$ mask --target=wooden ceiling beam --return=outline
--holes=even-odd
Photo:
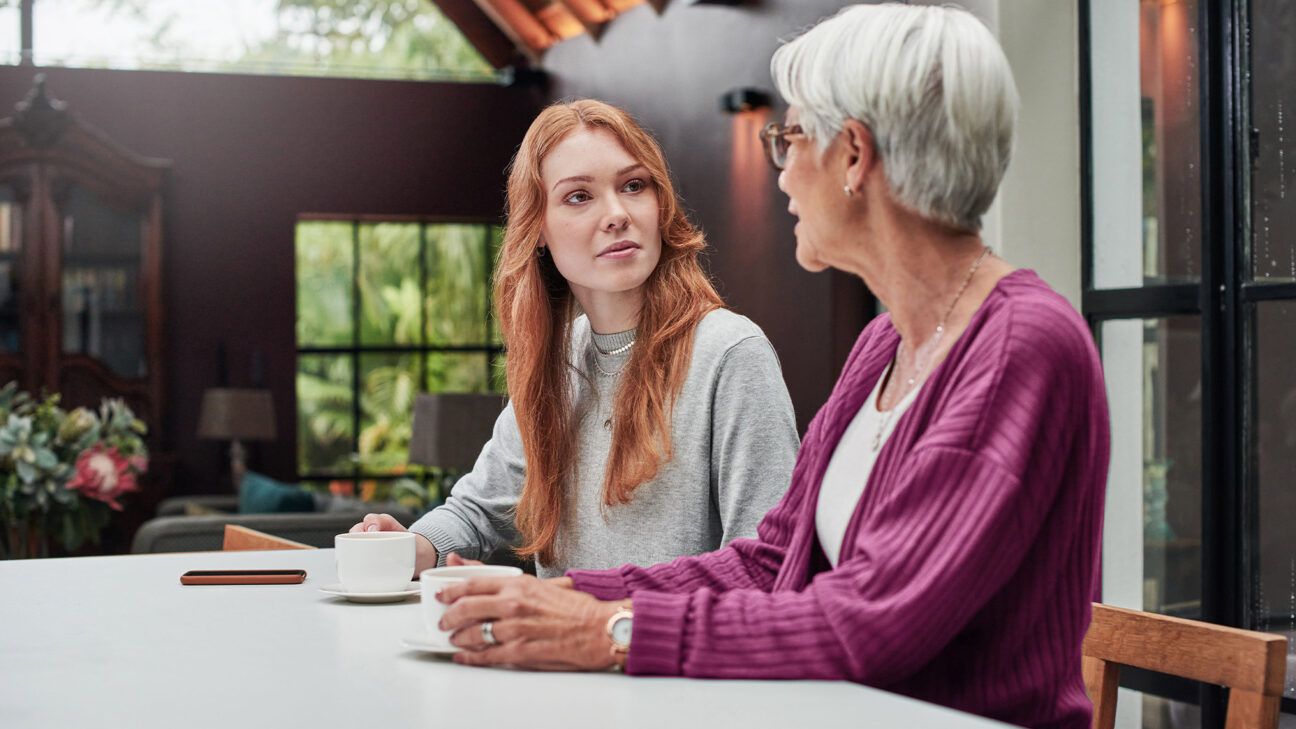
[[[586,33],[586,26],[570,10],[564,3],[554,0],[533,13],[536,18],[560,41]]]
[[[604,25],[617,14],[598,0],[558,0],[558,2],[567,8],[580,22],[591,36],[598,38],[601,34]]]
[[[538,63],[545,50],[559,40],[549,29],[518,0],[473,0],[476,4],[517,46],[534,63]]]
[[[480,9],[474,0],[433,0],[443,15],[458,27],[465,37],[493,68],[501,69],[514,64],[520,52],[515,40],[503,33],[498,25]]]
[[[628,10],[643,4],[646,0],[603,0],[605,4],[618,13]]]

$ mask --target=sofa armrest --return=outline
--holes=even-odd
[[[184,516],[188,505],[195,505],[209,509],[232,513],[236,513],[238,509],[238,497],[234,495],[190,495],[167,498],[160,502],[157,508],[157,516]]]
[[[269,534],[321,548],[333,548],[335,535],[348,531],[350,527],[363,518],[365,512],[334,511],[319,513],[245,514],[225,514],[201,516],[162,516],[145,522],[136,533],[132,543],[132,553],[186,552],[191,551],[218,551],[222,549],[225,524],[237,524]],[[397,512],[392,515],[406,527],[418,517],[410,512]]]

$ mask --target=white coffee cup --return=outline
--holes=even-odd
[[[413,576],[415,566],[416,536],[413,532],[360,532],[335,535],[335,562],[338,577],[345,591],[355,593],[395,592],[408,586]]]
[[[426,569],[420,573],[422,613],[429,641],[450,648],[451,631],[444,631],[439,628],[439,622],[449,606],[439,601],[436,596],[437,592],[446,586],[476,578],[489,577],[507,577],[521,575],[523,571],[517,567],[484,565],[452,566]]]

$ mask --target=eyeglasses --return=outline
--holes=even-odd
[[[804,136],[803,128],[799,125],[785,126],[775,122],[767,125],[761,131],[759,136],[771,165],[777,170],[785,169],[788,153],[791,143],[788,137],[793,136]]]

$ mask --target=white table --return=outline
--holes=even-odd
[[[29,729],[220,727],[495,727],[503,729],[538,727],[796,727],[855,726],[952,729],[1003,726],[977,717],[846,682],[763,682],[641,678],[616,674],[543,673],[466,667],[403,648],[399,639],[422,631],[418,598],[387,605],[355,605],[317,591],[336,580],[332,549],[270,552],[197,553],[0,562],[0,726]],[[177,579],[186,569],[306,568],[305,584],[265,586],[181,586]]]

